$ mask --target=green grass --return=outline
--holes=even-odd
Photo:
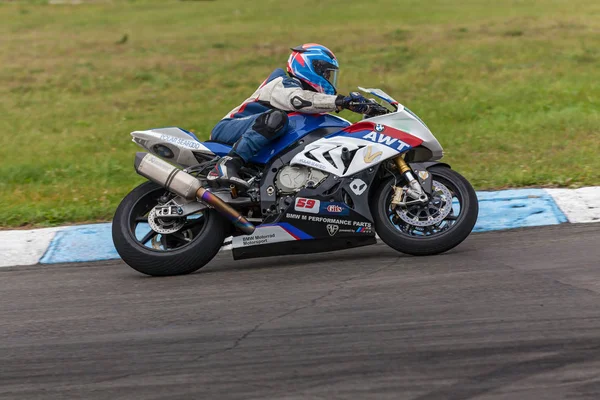
[[[227,0],[208,1],[134,0],[75,5],[49,5],[42,1],[0,3],[0,227],[42,225],[110,219],[120,199],[142,180],[132,169],[135,146],[130,141],[129,131],[177,124],[205,138],[214,124],[228,111],[247,97],[274,68],[285,65],[289,47],[305,42],[321,42],[335,51],[342,67],[340,92],[348,92],[358,85],[383,88],[422,117],[446,149],[445,160],[480,189],[526,186],[577,186],[600,184],[600,113],[600,2],[585,0],[474,0],[392,1],[307,0],[303,2]]]

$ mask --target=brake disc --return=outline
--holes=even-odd
[[[396,207],[395,212],[401,220],[411,225],[420,227],[437,225],[447,217],[452,210],[452,194],[446,186],[437,181],[433,180],[432,185],[432,193],[430,200],[427,204],[421,204],[404,207]]]
[[[176,232],[180,230],[184,225],[186,220],[185,218],[167,219],[162,219],[157,217],[155,208],[153,208],[148,215],[148,223],[152,230],[160,234],[171,234]]]

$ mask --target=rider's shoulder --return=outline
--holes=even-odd
[[[272,72],[266,80],[263,85],[270,83],[276,80],[281,81],[281,82],[285,88],[300,87],[302,86],[300,81],[298,79],[290,77],[283,69],[277,68]]]
[[[277,68],[269,75],[265,82],[266,83],[268,83],[276,79],[281,78],[286,78],[287,76],[286,72],[282,69],[281,68]]]
[[[282,78],[282,83],[285,88],[297,88],[295,87],[301,88],[302,86],[301,82],[296,78],[288,77],[290,76],[286,76]]]

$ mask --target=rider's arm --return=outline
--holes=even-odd
[[[286,111],[294,111],[304,113],[323,113],[335,111],[339,108],[336,104],[337,96],[319,93],[303,89],[300,83],[295,79],[287,77],[277,79],[267,84],[264,88],[271,106]],[[265,96],[260,96],[261,101]]]

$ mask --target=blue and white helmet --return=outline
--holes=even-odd
[[[327,47],[313,43],[309,43],[290,49],[293,51],[288,60],[287,69],[288,73],[294,77],[299,79],[319,93],[334,95],[338,92],[336,89],[339,66],[335,55]]]

